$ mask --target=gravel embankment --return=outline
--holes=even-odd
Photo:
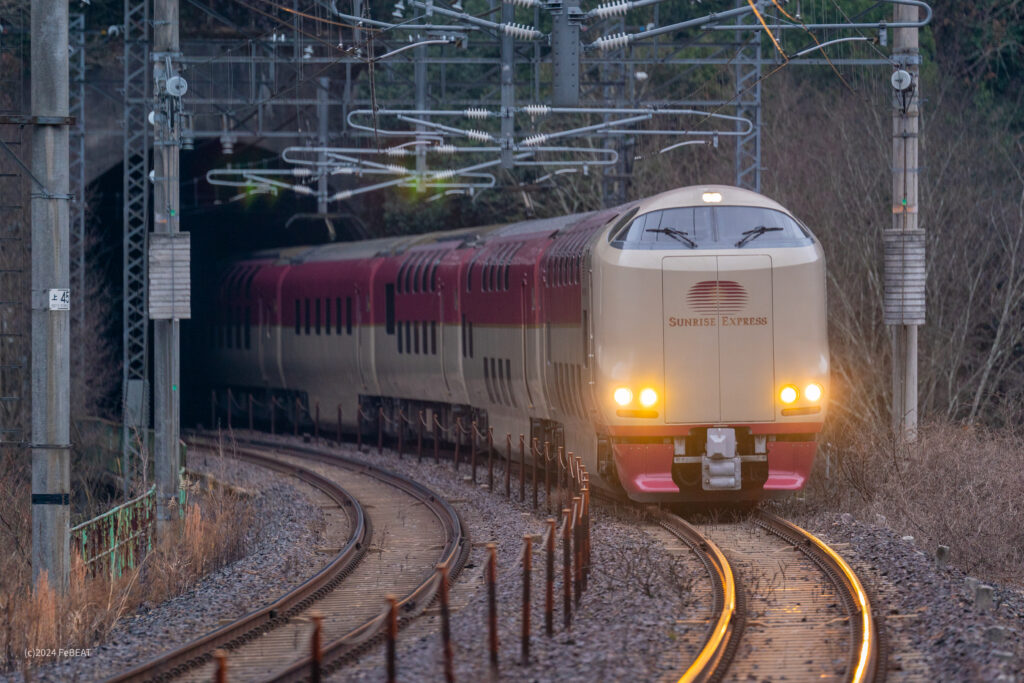
[[[501,678],[508,680],[654,680],[666,677],[676,680],[682,651],[697,651],[706,626],[701,620],[711,609],[707,576],[691,553],[672,554],[630,513],[621,514],[595,506],[592,522],[593,568],[589,584],[568,633],[563,626],[560,542],[556,554],[554,636],[544,636],[545,553],[535,550],[531,583],[532,633],[529,665],[520,664],[523,534],[543,534],[547,515],[542,481],[537,514],[532,511],[530,485],[525,506],[516,500],[519,486],[513,477],[512,500],[504,499],[504,471],[495,466],[495,494],[468,481],[469,467],[465,462],[457,475],[448,461],[435,466],[430,457],[419,463],[408,454],[401,460],[390,450],[378,455],[375,448],[361,454],[347,444],[341,453],[409,475],[446,497],[460,512],[473,547],[464,572],[453,587],[451,624],[456,680],[487,680],[488,668],[486,592],[482,575],[487,542],[498,544],[498,601]],[[432,608],[418,623],[399,634],[398,661],[399,678],[404,681],[444,681],[437,610]],[[385,679],[383,650],[376,650],[357,664],[334,675],[334,681],[377,681]],[[482,460],[477,481],[487,482],[486,463]]]
[[[889,680],[1018,681],[1024,679],[1024,590],[1007,586],[993,585],[993,608],[985,612],[975,606],[974,579],[954,567],[937,568],[933,551],[927,552],[887,527],[882,517],[870,524],[855,520],[850,514],[820,513],[796,521],[836,547],[858,574],[874,600],[876,614],[884,615],[884,628],[890,642]]]
[[[323,525],[322,511],[309,500],[302,485],[285,476],[225,458],[195,454],[190,459],[190,468],[208,472],[221,481],[261,492],[252,499],[254,525],[247,532],[248,555],[210,574],[193,589],[160,605],[142,604],[135,614],[120,619],[105,643],[91,649],[91,655],[71,658],[33,669],[31,678],[38,681],[90,681],[104,678],[136,665],[193,639],[226,622],[269,603],[313,574],[330,557],[315,552],[314,548],[323,545],[320,531]]]

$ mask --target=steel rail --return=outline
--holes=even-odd
[[[760,511],[752,518],[755,524],[791,543],[817,564],[836,586],[851,617],[852,640],[856,647],[851,653],[851,659],[848,669],[850,682],[859,683],[883,680],[885,675],[884,667],[879,666],[880,653],[879,634],[872,613],[870,601],[864,588],[854,571],[840,555],[811,533],[784,519],[766,511]]]
[[[730,564],[721,549],[705,535],[680,517],[671,513],[659,512],[659,522],[661,526],[690,546],[712,578],[717,617],[709,629],[705,642],[698,655],[679,679],[679,683],[686,683],[721,680],[738,646],[745,622],[745,609],[739,587]]]
[[[469,545],[459,513],[448,502],[426,486],[412,479],[379,467],[338,454],[307,446],[289,445],[257,439],[247,439],[238,442],[261,448],[284,448],[300,457],[328,464],[351,467],[401,489],[422,502],[437,518],[445,531],[446,539],[438,564],[448,566],[450,580],[454,580],[461,571],[468,557]],[[354,628],[344,635],[324,645],[322,650],[321,673],[327,674],[354,660],[383,639],[384,635],[382,628],[387,614],[384,612]],[[396,603],[403,616],[399,619],[398,628],[403,628],[433,602],[439,589],[438,574],[433,574]],[[312,679],[313,663],[311,656],[295,662],[271,677],[272,681],[304,681]]]
[[[310,470],[258,454],[239,452],[239,459],[270,469],[292,475],[322,491],[346,512],[352,530],[347,543],[328,565],[306,581],[285,594],[271,604],[247,614],[235,621],[218,628],[199,638],[124,672],[107,679],[108,683],[119,683],[129,681],[160,681],[172,679],[190,669],[201,666],[212,660],[214,650],[235,648],[286,622],[293,616],[306,609],[321,596],[330,591],[353,570],[366,551],[371,531],[370,523],[360,503],[339,485]],[[200,445],[202,441],[193,439],[193,443]],[[210,447],[214,443],[202,443]]]

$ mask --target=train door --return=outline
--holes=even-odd
[[[666,422],[719,422],[720,416],[718,297],[717,259],[713,256],[664,257],[662,275],[663,289],[664,385]]]
[[[719,366],[720,370],[721,418],[723,422],[772,421],[774,414],[772,261],[770,256],[761,254],[718,256],[718,285],[720,293]]]

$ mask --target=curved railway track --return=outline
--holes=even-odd
[[[691,681],[758,680],[768,675],[797,680],[810,677],[864,683],[884,680],[884,671],[878,635],[867,594],[854,572],[839,555],[811,533],[769,512],[757,512],[750,520],[752,526],[740,523],[693,525],[675,515],[658,510],[655,515],[661,525],[683,541],[696,553],[711,578],[714,609],[700,653],[678,679],[682,683]]]
[[[324,569],[273,603],[110,680],[114,681],[185,680],[212,680],[215,672],[212,654],[217,648],[229,651],[230,680],[305,680],[311,675],[312,659],[307,656],[312,628],[309,612],[312,608],[323,614],[321,669],[325,674],[352,660],[381,639],[382,611],[387,593],[399,595],[400,628],[432,602],[438,587],[435,568],[439,563],[447,566],[453,579],[461,569],[469,549],[462,523],[454,508],[428,488],[404,476],[337,455],[329,455],[313,449],[258,441],[241,442],[236,452],[239,459],[293,475],[315,487],[348,516],[348,541]],[[196,446],[209,447],[215,443],[200,437],[192,440]]]

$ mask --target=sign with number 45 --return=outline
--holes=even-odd
[[[48,299],[48,310],[70,310],[70,289],[50,289]]]

